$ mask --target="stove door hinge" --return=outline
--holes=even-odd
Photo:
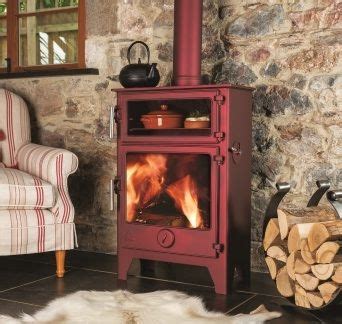
[[[224,101],[225,101],[225,97],[222,95],[220,91],[217,91],[216,95],[214,97],[214,101],[218,103],[217,104],[220,106],[223,105]]]
[[[215,132],[214,135],[217,139],[218,144],[219,143],[222,142],[225,136],[225,133],[223,132]]]
[[[224,156],[220,155],[215,155],[213,159],[215,160],[213,161],[216,161],[218,165],[223,165],[224,163]]]
[[[120,123],[121,119],[121,115],[120,110],[118,105],[117,104],[114,108],[114,119],[117,124]]]
[[[224,250],[224,245],[222,244],[215,243],[212,245],[214,250],[218,253],[222,253]]]
[[[118,195],[120,194],[121,188],[121,181],[120,177],[117,176],[117,178],[116,176],[113,182],[113,189],[115,194]]]
[[[111,179],[110,184],[110,210],[113,211],[114,209],[114,194],[118,195],[120,194],[121,186],[121,181],[119,177],[115,177],[114,179]]]
[[[110,109],[110,116],[109,123],[110,121],[109,130],[109,138],[112,139],[113,139],[115,134],[114,125],[114,121],[117,125],[120,121],[121,117],[120,118],[120,113],[118,105],[114,106],[111,106]]]

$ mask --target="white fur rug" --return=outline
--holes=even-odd
[[[51,302],[43,309],[31,316],[25,314],[19,319],[0,315],[0,324],[21,324],[25,323],[48,324],[64,324],[68,323],[97,324],[168,324],[187,324],[194,323],[198,324],[221,323],[244,324],[259,323],[282,316],[276,312],[268,312],[264,307],[260,307],[255,311],[247,315],[242,314],[234,316],[230,316],[220,313],[210,312],[206,310],[200,298],[194,297],[175,291],[159,291],[141,294],[134,294],[127,291],[120,290],[113,292],[80,291],[64,297],[55,300]]]

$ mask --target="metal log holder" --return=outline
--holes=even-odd
[[[342,190],[332,190],[328,191],[331,185],[329,180],[316,180],[317,190],[313,194],[307,203],[307,207],[311,207],[318,206],[325,193],[327,198],[327,199],[332,206],[335,211],[336,219],[342,219]],[[265,235],[266,227],[270,219],[277,217],[277,210],[281,202],[286,195],[291,189],[291,185],[286,182],[282,182],[276,184],[277,191],[272,197],[270,201],[266,210],[263,225],[263,238]],[[313,311],[325,308],[334,304],[339,304],[342,300],[341,287],[333,299],[329,303],[322,306],[323,307],[309,309],[298,306],[294,304],[294,299],[293,297],[287,298],[293,303],[293,307],[298,307],[304,309],[308,311]]]

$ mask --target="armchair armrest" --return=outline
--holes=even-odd
[[[74,208],[68,193],[67,179],[69,175],[75,172],[78,166],[78,159],[76,155],[71,152],[64,149],[52,148],[35,144],[28,144],[23,146],[18,150],[17,155],[18,169],[28,173],[52,184],[56,189],[56,195],[57,197],[55,205],[51,210],[56,217],[58,223],[65,223],[73,221],[74,215]]]
[[[78,164],[78,160],[75,154],[64,149],[54,148],[44,146],[31,143],[23,146],[18,150],[17,155],[18,169],[40,178],[57,186],[60,182],[60,177],[66,178],[77,170]]]

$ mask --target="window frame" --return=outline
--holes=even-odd
[[[7,58],[10,58],[10,71],[5,67],[0,68],[0,73],[30,72],[31,71],[55,71],[77,69],[84,69],[85,67],[85,0],[79,0],[78,7],[69,7],[62,9],[50,9],[42,11],[28,12],[24,12],[20,13],[18,0],[7,0],[7,9],[6,18],[1,19],[6,19],[7,25]],[[52,64],[23,66],[19,65],[19,19],[24,17],[35,16],[39,16],[49,14],[58,13],[77,12],[78,14],[78,24],[77,47],[78,51],[77,56],[77,63]]]

